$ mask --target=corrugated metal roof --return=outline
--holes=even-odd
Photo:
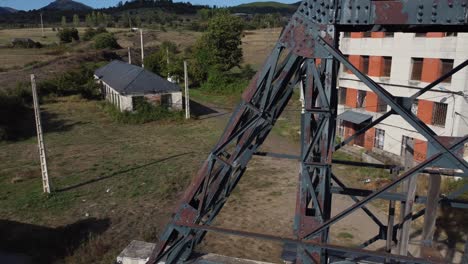
[[[349,110],[339,115],[338,116],[337,118],[342,120],[350,122],[356,124],[361,124],[368,121],[372,119],[372,116],[370,115],[365,114],[356,112],[351,110]]]
[[[121,94],[126,94],[130,95],[137,94],[165,93],[182,91],[180,87],[155,74],[140,67],[116,60],[96,70],[95,75],[101,80]]]

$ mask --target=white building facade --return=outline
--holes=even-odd
[[[340,50],[347,56],[351,63],[378,83],[394,96],[409,97],[458,65],[468,59],[468,33],[426,33],[422,34],[406,33],[345,33],[341,35]],[[412,105],[412,112],[440,136],[453,137],[461,137],[468,134],[468,68],[464,68],[423,95]],[[414,162],[421,162],[427,158],[428,142],[415,129],[400,117],[396,115],[392,115],[362,136],[354,140],[351,144],[358,145],[370,150],[382,151],[395,157],[400,156],[409,145],[414,151]],[[338,86],[339,100],[339,114],[349,111],[355,112],[362,115],[360,119],[375,120],[391,109],[383,101],[355,76],[342,66],[340,70]],[[357,123],[352,120],[340,119],[338,123],[338,136],[345,138],[361,128],[366,123]]]

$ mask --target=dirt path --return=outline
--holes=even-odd
[[[215,222],[216,226],[239,230],[244,230],[282,236],[293,237],[293,221],[295,214],[295,205],[299,165],[298,161],[263,157],[254,157],[239,184]],[[277,263],[281,262],[282,244],[231,236],[209,233],[203,243],[201,251]],[[347,217],[332,227],[331,232],[331,243],[345,245],[357,245],[374,236],[378,231],[378,226],[361,210]],[[272,132],[260,150],[289,154],[298,154],[300,149],[298,144]],[[333,199],[332,216],[354,204],[351,198],[335,195]],[[211,118],[218,118],[220,130],[224,127],[230,115],[226,110],[210,106],[223,115],[215,115]],[[385,222],[385,215],[371,205],[370,209],[375,212],[378,218]]]

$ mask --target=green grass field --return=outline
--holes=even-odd
[[[47,148],[49,171],[52,185],[56,192],[49,197],[42,192],[36,141],[32,126],[29,139],[16,142],[0,143],[0,230],[4,231],[10,229],[3,221],[10,221],[21,226],[28,224],[34,227],[49,228],[57,232],[59,227],[71,227],[79,221],[94,219],[111,222],[110,227],[100,233],[93,233],[90,228],[89,241],[80,243],[75,248],[73,240],[77,236],[69,237],[70,241],[64,241],[67,252],[64,256],[56,256],[53,246],[48,252],[37,252],[37,250],[47,250],[42,247],[30,247],[26,253],[31,256],[42,255],[45,264],[57,257],[64,258],[69,263],[110,263],[131,239],[153,240],[169,214],[168,201],[173,201],[183,189],[202,162],[221,130],[217,129],[216,121],[209,119],[202,121],[184,121],[173,123],[164,123],[154,122],[143,125],[128,125],[113,123],[96,102],[72,98],[60,98],[55,102],[45,104],[43,108],[45,139]],[[45,246],[52,242],[46,239]]]

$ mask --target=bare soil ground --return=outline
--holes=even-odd
[[[278,39],[280,35],[282,28],[268,28],[270,29],[265,29],[250,31],[245,31],[244,36],[242,40],[242,47],[244,54],[244,63],[253,65],[254,68],[257,69],[262,66],[265,61],[270,54]]]
[[[39,80],[46,79],[69,70],[77,68],[81,64],[85,62],[108,60],[119,58],[119,55],[122,60],[127,60],[127,47],[133,47],[133,60],[137,63],[140,59],[140,38],[138,32],[131,32],[125,29],[110,28],[109,31],[114,32],[122,49],[118,50],[105,52],[96,50],[92,47],[92,42],[81,42],[59,46],[47,47],[39,49],[21,49],[0,47],[0,81],[3,85],[2,88],[13,87],[19,82],[29,82],[29,74],[35,74]],[[145,46],[149,51],[159,45],[164,41],[171,41],[176,43],[181,51],[194,44],[200,33],[188,31],[173,31],[165,32],[157,30],[144,30]],[[0,30],[0,45],[7,45],[11,38],[18,37],[31,37],[35,40],[42,41],[40,29],[20,29],[18,30]],[[54,42],[58,41],[54,31],[50,29],[46,29],[46,40]],[[80,33],[84,32],[85,28],[80,28]],[[113,51],[116,55],[111,56]]]

